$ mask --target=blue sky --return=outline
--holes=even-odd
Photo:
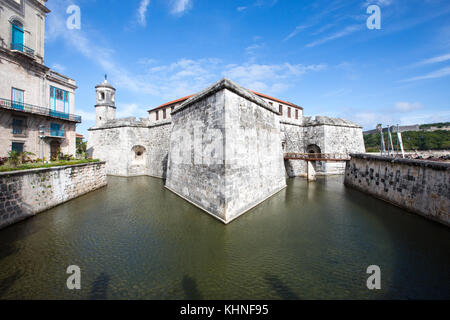
[[[95,124],[95,85],[102,81],[106,72],[110,81],[117,89],[117,117],[147,117],[147,110],[170,100],[197,92],[225,76],[248,88],[302,105],[307,116],[324,115],[349,119],[371,130],[377,123],[390,124],[411,124],[441,121],[450,121],[450,2],[446,0],[341,0],[298,1],[288,0],[80,0],[49,0],[47,5],[52,11],[48,16],[46,28],[46,65],[76,80],[79,88],[76,92],[76,114],[83,115],[83,122],[77,130],[87,136],[87,129]],[[81,7],[81,30],[66,29],[67,8],[71,3]],[[366,27],[367,7],[374,4],[381,8],[381,30],[371,30]]]

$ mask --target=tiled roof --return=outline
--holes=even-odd
[[[303,108],[302,107],[289,102],[278,99],[261,93],[251,90],[250,91],[259,96],[267,99],[271,100],[294,107],[294,108],[298,108],[303,110]]]
[[[302,107],[289,102],[284,101],[255,91],[249,90],[253,93],[261,97],[278,102],[289,106],[303,110],[303,108]],[[183,102],[194,96],[195,94],[181,98],[165,103],[153,109],[147,111],[149,112],[173,105],[174,104]]]

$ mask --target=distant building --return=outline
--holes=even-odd
[[[48,159],[60,152],[67,154],[75,155],[76,149],[76,124],[81,122],[81,117],[75,115],[75,91],[77,87],[75,81],[52,70],[44,64],[45,20],[47,14],[51,11],[45,6],[46,0],[0,0],[0,156],[6,156],[10,150],[31,152],[40,158],[44,157]]]

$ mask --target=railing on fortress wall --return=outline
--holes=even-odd
[[[316,161],[348,161],[352,158],[347,154],[335,153],[285,153],[284,155],[284,159],[287,160],[295,160]]]
[[[74,122],[81,123],[81,116],[55,111],[48,108],[41,107],[28,104],[21,102],[13,102],[9,99],[4,99],[0,98],[0,108],[20,111],[29,113],[42,115]]]

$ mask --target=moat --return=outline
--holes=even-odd
[[[226,226],[164,188],[162,180],[147,177],[127,178],[108,177],[109,187],[105,187],[0,231],[0,299],[450,299],[450,232],[448,228],[373,198],[358,191],[343,187],[343,176],[322,178],[312,184],[300,178],[288,180],[287,188],[230,224]],[[378,265],[381,269],[382,290],[371,291],[366,288],[366,268],[371,265]],[[81,291],[69,291],[66,287],[68,265],[78,265],[81,269]]]

